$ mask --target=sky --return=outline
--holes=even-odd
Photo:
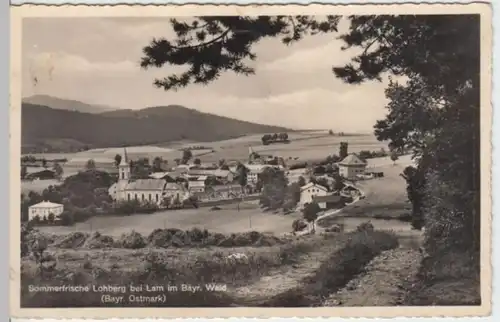
[[[265,39],[256,44],[253,50],[258,56],[255,64],[256,74],[252,76],[236,75],[230,72],[224,74],[216,81],[207,85],[192,85],[177,91],[166,91],[153,86],[154,79],[164,77],[176,71],[179,67],[167,66],[160,69],[144,70],[139,67],[143,48],[155,37],[174,38],[167,18],[25,18],[23,22],[23,43],[22,58],[23,70],[22,97],[40,94],[125,109],[141,109],[146,107],[176,104],[201,111],[258,123],[276,125],[300,129],[330,129],[348,132],[372,132],[374,123],[386,114],[384,90],[386,82],[371,82],[360,85],[349,85],[336,78],[332,72],[332,67],[346,65],[357,51],[341,51],[343,42],[337,39],[338,33],[309,36],[290,46],[283,45],[279,39]],[[347,30],[348,22],[343,20],[340,25],[340,32]]]

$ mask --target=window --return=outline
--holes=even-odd
[[[144,193],[142,193],[141,196],[142,201],[146,200],[145,199]]]
[[[156,202],[160,201],[159,200],[159,196],[157,192],[156,197]]]
[[[122,171],[121,175],[122,173],[122,179],[125,179],[125,174],[123,170]]]
[[[134,195],[135,200],[137,201],[138,200],[138,196],[136,192]]]
[[[150,193],[149,195],[149,201],[153,200],[152,199],[152,197]]]
[[[127,200],[130,201],[130,193],[127,193]]]

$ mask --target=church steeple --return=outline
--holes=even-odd
[[[124,148],[124,153],[121,159],[121,161],[119,165],[119,180],[124,180],[128,181],[130,178],[130,165],[129,165],[127,153],[126,148]]]

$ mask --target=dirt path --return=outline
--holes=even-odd
[[[406,247],[399,247],[399,248],[383,252],[369,263],[365,268],[365,272],[359,275],[348,283],[345,287],[336,293],[331,295],[324,301],[323,306],[389,306],[400,305],[405,293],[405,285],[414,279],[418,269],[421,259],[421,255],[418,249]]]
[[[340,241],[333,245],[325,245],[312,252],[302,255],[298,263],[280,267],[270,272],[254,283],[230,290],[231,295],[238,301],[243,304],[249,304],[254,303],[268,299],[300,285],[301,281],[306,277],[316,272],[324,261],[334,252],[345,244],[345,241]]]

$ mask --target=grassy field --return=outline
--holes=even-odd
[[[341,140],[349,142],[349,152],[357,152],[364,150],[378,150],[382,148],[387,149],[387,145],[376,140],[373,135],[363,135],[339,137],[329,135],[325,132],[294,132],[289,134],[290,144],[275,144],[264,146],[261,141],[261,135],[250,135],[228,140],[213,142],[174,142],[160,146],[145,146],[127,147],[128,156],[133,159],[143,157],[153,158],[159,156],[171,163],[182,156],[181,149],[193,146],[203,146],[209,148],[202,150],[193,150],[193,156],[198,157],[204,162],[216,162],[221,159],[230,160],[247,160],[250,146],[256,152],[281,156],[285,158],[297,158],[301,160],[308,160],[322,158],[338,152]],[[71,161],[71,159],[84,161],[90,159],[107,159],[112,160],[116,154],[123,153],[123,149],[110,147],[105,149],[96,149],[75,153],[59,153],[35,154],[35,156],[49,159],[66,158]],[[65,172],[72,172],[71,169],[65,169]]]
[[[108,216],[94,217],[85,222],[76,224],[70,227],[56,226],[42,227],[41,231],[58,234],[66,234],[73,231],[87,232],[98,231],[103,234],[113,236],[119,236],[123,233],[128,233],[133,229],[139,233],[146,234],[157,228],[168,228],[189,229],[195,227],[215,232],[228,234],[240,232],[255,231],[282,234],[292,231],[292,221],[302,216],[298,213],[286,215],[267,213],[262,212],[256,204],[246,204],[238,211],[235,204],[224,206],[220,206],[221,210],[211,211],[209,207],[204,208],[157,212],[153,214],[122,216]]]

